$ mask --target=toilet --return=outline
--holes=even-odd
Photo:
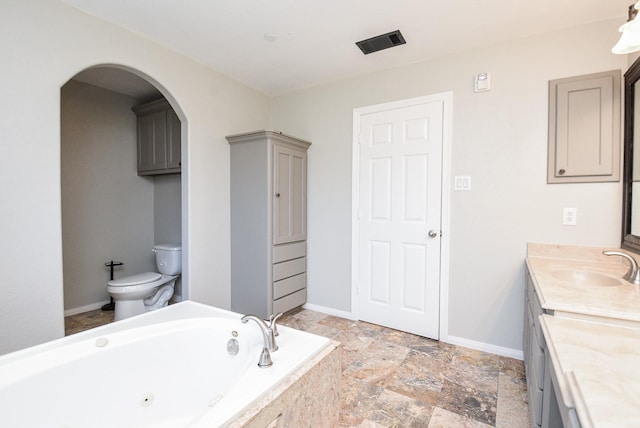
[[[182,252],[181,245],[170,244],[168,245],[157,245],[153,248],[159,273],[155,272],[147,272],[112,280],[107,283],[107,292],[115,301],[114,322],[166,306],[173,295],[175,283],[181,272]]]

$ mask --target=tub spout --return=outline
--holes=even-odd
[[[241,318],[242,323],[246,323],[250,320],[255,321],[259,326],[263,336],[263,348],[260,357],[258,365],[259,367],[264,368],[269,367],[273,364],[270,356],[270,352],[277,350],[277,346],[275,343],[275,339],[273,331],[263,320],[258,317],[254,315],[246,315]]]

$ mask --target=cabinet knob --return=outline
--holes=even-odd
[[[566,171],[564,170],[566,169],[560,169],[558,172],[559,175],[564,175]]]
[[[280,197],[280,193],[276,193],[275,195],[278,199]]]

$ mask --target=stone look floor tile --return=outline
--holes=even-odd
[[[67,317],[65,317],[65,335],[68,335],[76,333],[96,327],[113,322],[113,311],[103,311],[100,309],[90,311]]]
[[[435,408],[427,428],[487,428],[492,426],[470,419],[466,418],[455,413],[450,412],[441,408]],[[510,428],[521,428],[518,426],[514,426]]]
[[[377,428],[403,427],[454,428],[523,428],[529,426],[526,399],[526,380],[522,361],[455,346],[389,328],[363,322],[350,320],[309,310],[298,310],[286,314],[281,318],[279,324],[331,338],[342,343],[342,363],[340,427]],[[65,318],[66,335],[113,322],[113,313],[98,310]]]
[[[449,365],[449,361],[433,357],[429,355],[416,350],[411,350],[401,365],[386,386],[388,389],[432,405],[437,404],[444,381],[444,375]]]
[[[476,389],[472,387],[466,387],[449,381],[445,381],[442,388],[440,398],[437,406],[444,409],[475,420],[494,426],[496,422],[497,402],[497,392],[488,392]]]
[[[513,377],[503,373],[499,373],[499,380],[496,419],[496,428],[503,428],[524,427],[528,426],[529,416],[526,398],[526,379],[519,377]]]
[[[386,427],[426,427],[431,416],[433,406],[418,400],[412,399],[404,395],[385,389],[377,399],[378,405],[374,406],[367,419]]]
[[[372,384],[383,387],[388,383],[390,378],[403,361],[410,350],[405,347],[391,343],[379,341],[375,341],[366,348],[360,351],[358,355],[347,368],[343,371],[343,375],[366,381]]]

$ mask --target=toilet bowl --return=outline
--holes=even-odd
[[[166,306],[173,295],[175,283],[181,272],[181,246],[173,244],[167,245],[156,245],[153,250],[155,254],[157,267],[159,272],[148,272],[132,275],[107,282],[107,291],[114,300],[115,304],[114,317],[115,321],[127,318]]]

